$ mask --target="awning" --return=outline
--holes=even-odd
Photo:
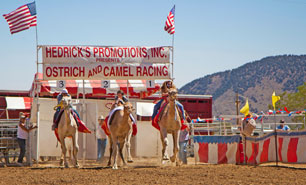
[[[136,107],[137,107],[136,110],[136,114],[140,116],[152,116],[154,107],[155,104],[153,103],[141,102],[137,102]]]
[[[102,88],[102,80],[84,80],[85,94],[91,97],[111,96],[115,95],[118,90],[123,90],[126,95],[128,91],[129,96],[137,98],[144,98],[153,94],[159,90],[160,86],[156,83],[154,88],[148,88],[146,85],[146,80],[110,80],[110,88]],[[54,95],[59,93],[62,89],[57,88],[57,81],[54,80],[46,81],[41,80],[39,84],[39,94],[42,96]],[[72,96],[77,96],[83,94],[83,80],[66,80],[66,88]],[[40,72],[38,78],[42,80],[42,75]],[[34,81],[33,83],[31,91],[34,89]]]
[[[28,97],[5,97],[7,106],[6,108],[9,109],[21,109],[25,110],[27,109],[31,109],[31,106],[32,98]]]

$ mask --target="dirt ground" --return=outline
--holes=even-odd
[[[134,163],[125,168],[121,168],[118,170],[114,170],[105,167],[105,163],[100,164],[92,162],[87,163],[79,169],[73,168],[59,168],[57,163],[53,162],[44,163],[30,167],[4,167],[0,168],[0,184],[85,184],[89,185],[94,184],[177,184],[306,184],[306,170],[301,168],[275,167],[266,165],[257,167],[240,165],[202,165],[196,165],[192,161],[191,164],[178,167],[171,164],[165,164],[163,165],[156,160],[143,159],[139,160],[136,159]]]

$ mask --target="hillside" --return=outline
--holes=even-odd
[[[243,96],[248,97],[251,111],[254,112],[267,111],[268,107],[268,104],[271,104],[271,95],[274,89],[277,94],[282,93],[284,91],[292,92],[296,91],[296,88],[306,82],[306,55],[283,55],[281,56],[277,56],[267,57],[260,60],[248,63],[235,69],[216,73],[202,77],[184,85],[179,91],[180,93],[189,94],[208,94],[213,95],[213,111],[214,109],[213,115],[228,114],[235,114],[235,93],[237,92]],[[243,98],[241,98],[242,102],[244,104]]]

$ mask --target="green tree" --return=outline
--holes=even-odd
[[[287,107],[288,111],[301,111],[305,109],[306,109],[306,83],[303,83],[305,84],[298,87],[297,88],[297,92],[293,93],[289,93],[285,92],[279,95],[282,98],[276,104],[276,110],[282,109],[285,107]],[[292,118],[292,121],[297,122],[304,122],[304,116],[297,116]],[[267,107],[269,107],[269,109],[273,109],[273,107],[271,104]]]

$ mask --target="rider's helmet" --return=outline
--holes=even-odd
[[[68,96],[68,90],[67,89],[63,89],[61,92],[62,95],[65,96],[63,95]]]

